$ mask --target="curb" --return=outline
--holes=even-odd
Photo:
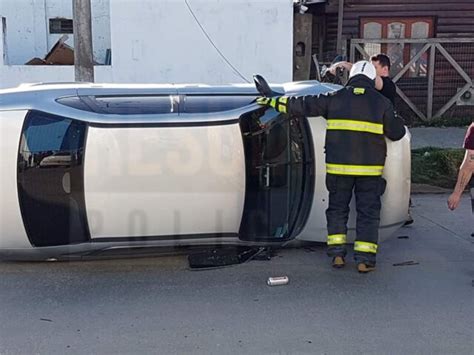
[[[424,184],[412,183],[411,186],[411,194],[449,194],[453,191],[450,189],[443,188],[441,187]]]

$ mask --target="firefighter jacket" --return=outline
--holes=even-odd
[[[375,89],[373,81],[363,75],[357,75],[350,79],[345,87],[328,95],[293,97],[281,97],[277,99],[275,108],[280,111],[308,117],[321,116],[325,117],[327,121],[327,128],[325,145],[327,173],[337,175],[362,176],[382,176],[387,151],[385,137],[393,141],[400,140],[406,133],[402,119],[395,116],[392,103]]]

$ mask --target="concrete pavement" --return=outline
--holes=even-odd
[[[355,272],[352,262],[343,270],[331,270],[322,245],[280,251],[271,261],[252,261],[246,264],[208,271],[189,271],[184,257],[177,257],[54,263],[0,263],[0,354],[44,353],[51,354],[121,354],[144,353],[177,354],[189,353],[206,354],[359,354],[473,354],[474,348],[472,321],[474,317],[474,256],[472,239],[473,220],[467,194],[458,210],[451,212],[446,209],[446,195],[418,195],[413,198],[414,225],[402,229],[380,247],[378,269],[374,274],[362,275]],[[268,287],[265,282],[268,276],[289,275],[290,282],[287,286]],[[403,261],[414,261],[420,264],[409,266],[392,266]]]

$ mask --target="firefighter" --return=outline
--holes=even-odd
[[[352,66],[347,85],[343,88],[327,95],[295,97],[282,96],[273,98],[261,97],[257,98],[257,103],[273,107],[279,112],[304,116],[324,116],[327,121],[327,128],[325,145],[326,161],[326,186],[329,192],[329,200],[326,212],[328,235],[327,239],[328,249],[328,256],[332,257],[332,264],[336,269],[345,266],[347,224],[349,213],[349,204],[354,190],[356,199],[357,219],[356,232],[357,236],[354,246],[354,256],[359,272],[366,273],[375,270],[381,203],[380,197],[385,192],[386,182],[382,176],[386,155],[386,137],[393,141],[399,140],[406,134],[402,119],[395,117],[392,103],[375,89],[376,70],[373,64],[367,61],[359,61]]]

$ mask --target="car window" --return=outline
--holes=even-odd
[[[57,100],[58,103],[81,110],[105,114],[135,115],[136,114],[168,114],[173,112],[172,98],[168,95],[154,96],[150,95],[138,96],[104,96],[91,96],[71,97],[61,98]]]
[[[104,113],[111,114],[161,114],[172,113],[172,102],[170,96],[95,96],[95,103]]]
[[[24,143],[22,148],[30,152],[61,151],[79,150],[84,134],[84,125],[79,122],[75,122],[69,119],[36,112],[31,112],[27,121],[24,126],[23,137]]]
[[[251,104],[254,100],[256,96],[239,95],[189,95],[184,98],[184,103],[181,107],[180,112],[187,113],[198,113],[215,112],[233,110]]]

